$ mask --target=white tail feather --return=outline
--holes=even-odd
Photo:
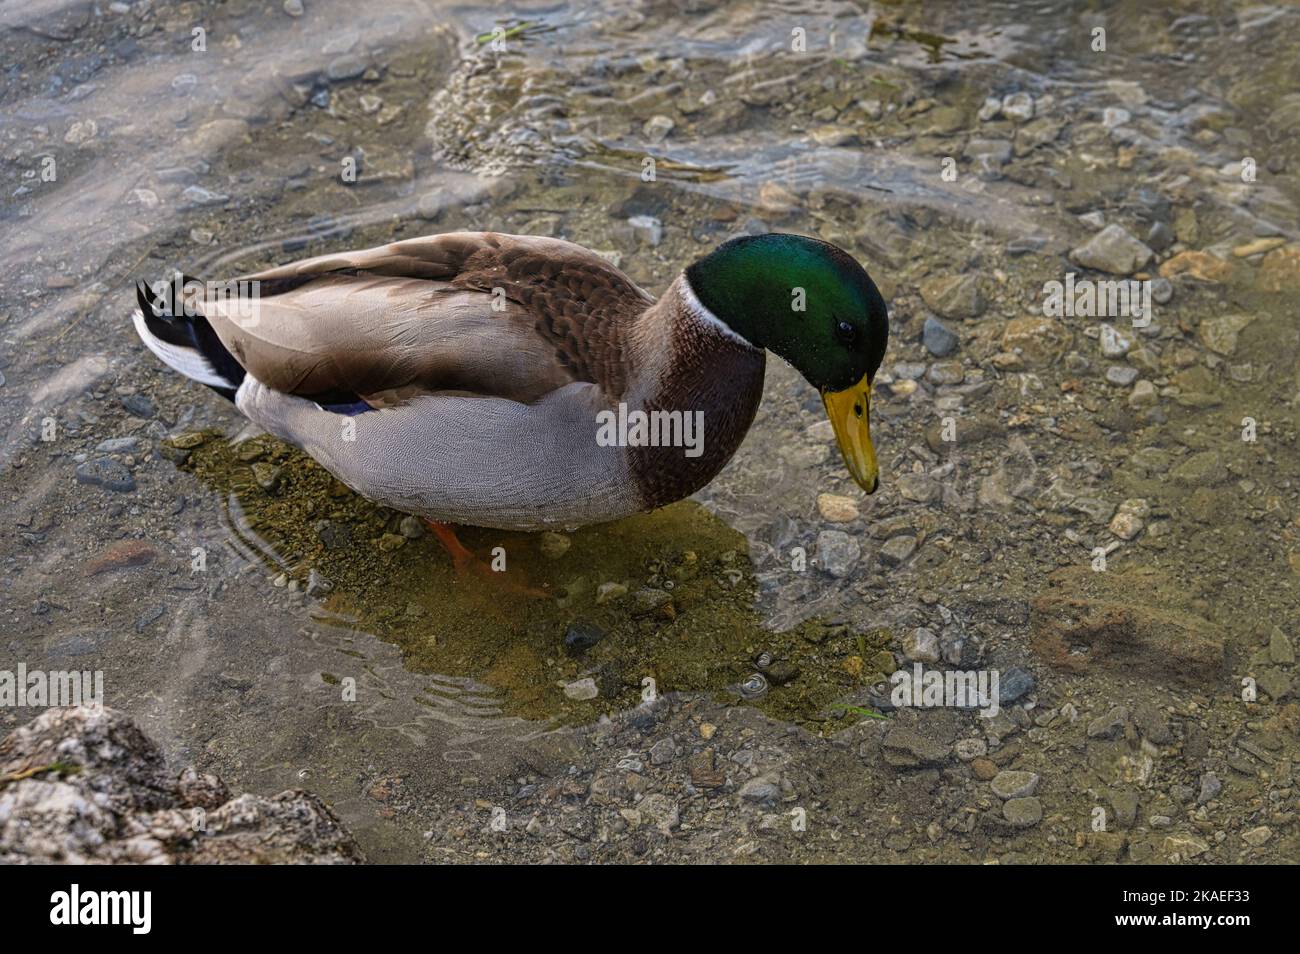
[[[189,378],[209,386],[225,388],[236,388],[237,384],[222,377],[202,354],[195,349],[175,345],[160,339],[151,332],[145,322],[142,312],[137,308],[133,313],[133,322],[138,335],[147,347],[165,364]]]

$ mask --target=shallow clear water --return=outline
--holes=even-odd
[[[1115,476],[1143,446],[1205,450],[1247,413],[1293,437],[1297,370],[1292,277],[1279,297],[1262,279],[1265,253],[1232,254],[1253,240],[1297,241],[1300,17],[1291,6],[1119,3],[1099,12],[1068,3],[879,4],[821,3],[518,2],[508,15],[445,2],[354,4],[308,1],[300,17],[271,4],[9,4],[1,14],[0,163],[7,173],[0,208],[0,484],[4,488],[5,656],[106,668],[110,703],[134,713],[178,756],[220,764],[252,786],[297,783],[327,791],[381,853],[401,840],[350,800],[348,777],[372,763],[479,762],[484,779],[509,771],[519,746],[557,720],[581,722],[635,703],[643,666],[675,689],[727,693],[766,646],[801,659],[809,686],[770,695],[766,710],[809,726],[900,633],[918,625],[963,626],[1006,665],[1032,661],[1027,636],[988,609],[1000,591],[1028,600],[1044,575],[1112,540],[1066,504],[1078,498],[1143,496]],[[636,282],[657,293],[689,262],[732,234],[773,229],[817,234],[857,254],[891,300],[895,329],[874,427],[886,488],[862,499],[839,462],[812,388],[774,360],[756,426],[730,467],[685,510],[644,525],[647,550],[610,567],[625,544],[615,530],[585,530],[573,543],[582,571],[530,555],[529,574],[559,591],[583,581],[570,605],[485,611],[426,538],[386,552],[375,545],[400,519],[354,500],[300,497],[270,506],[238,460],[198,450],[182,467],[158,452],[166,438],[208,428],[234,438],[243,426],[226,403],[164,370],[134,339],[128,319],[134,282],[172,271],[220,278],[322,252],[455,228],[556,235],[614,255]],[[1041,286],[1069,269],[1065,254],[1092,234],[1077,216],[1092,211],[1139,231],[1165,220],[1184,249],[1213,251],[1236,270],[1217,284],[1182,283],[1160,326],[1173,330],[1233,310],[1259,316],[1233,356],[1210,357],[1212,405],[1163,400],[1161,417],[1112,427],[1128,396],[1097,383],[1105,367],[1082,318],[1062,351],[1085,352],[1091,365],[998,366],[1002,326],[1041,308]],[[1184,601],[1254,598],[1269,574],[1273,607],[1294,599],[1294,519],[1253,514],[1293,513],[1298,469],[1293,442],[1268,449],[1270,465],[1233,464],[1234,507],[1193,528],[1189,488],[1169,488],[1156,516],[1174,530],[1139,559],[1203,568]],[[599,613],[616,636],[604,665],[635,658],[602,699],[574,707],[558,687],[601,667],[565,655],[559,641],[568,620],[595,614],[595,587],[610,580],[646,587],[681,567],[684,533],[697,534],[702,575],[698,616],[662,625]],[[919,343],[927,279],[976,274],[989,305],[958,327],[964,380],[910,387],[908,364],[935,364]],[[865,554],[845,578],[790,569],[792,547],[814,553],[823,530],[847,529]],[[954,453],[928,448],[923,429],[954,412],[997,421],[999,440]],[[1028,461],[1028,488],[995,513],[980,490],[1015,460]],[[76,481],[77,466],[106,456],[125,466],[135,487],[121,493]],[[1034,119],[976,118],[985,99],[1022,91],[1036,99]],[[1182,339],[1156,337],[1159,388],[1206,360],[1173,363]],[[854,497],[862,518],[837,527],[818,514],[817,495]],[[326,555],[317,538],[321,519],[357,527],[354,548]],[[808,620],[851,630],[833,650],[790,634]],[[356,678],[360,701],[343,717],[334,705],[338,678]],[[877,555],[903,529],[918,545],[896,565]],[[332,590],[301,592],[328,555]],[[1244,155],[1258,159],[1259,178],[1246,184],[1236,172]],[[305,463],[277,448],[271,456],[295,477]],[[1107,52],[1090,48],[1093,28],[1106,28]],[[112,438],[136,438],[125,450],[99,449]]]

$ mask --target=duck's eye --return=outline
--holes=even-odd
[[[856,327],[847,321],[840,321],[837,326],[836,330],[836,334],[839,340],[846,345],[854,344],[857,334]]]

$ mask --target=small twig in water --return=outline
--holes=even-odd
[[[833,703],[830,708],[838,709],[859,714],[871,718],[887,721],[887,717],[883,714],[878,712],[860,707],[839,703]]]
[[[502,40],[514,38],[530,31],[541,31],[545,25],[532,21],[524,21],[505,29],[498,28],[475,36],[475,42],[480,45],[496,40]]]
[[[61,762],[54,762],[46,765],[34,767],[18,772],[0,776],[0,788],[14,782],[30,778],[48,772],[56,772],[60,774],[75,774],[81,771],[81,766],[73,763]]]

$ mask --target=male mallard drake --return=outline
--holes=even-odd
[[[866,271],[843,250],[819,240],[787,233],[731,239],[681,273],[657,302],[605,259],[579,245],[551,238],[461,232],[410,239],[371,249],[324,255],[246,276],[240,298],[211,287],[187,297],[139,285],[135,327],[145,344],[169,366],[225,394],[254,423],[301,448],[354,491],[393,508],[441,522],[530,530],[613,520],[684,498],[707,484],[731,458],[752,422],[762,394],[766,349],[786,359],[820,390],[849,471],[868,494],[879,484],[868,424],[870,386],[887,346],[887,306]]]

